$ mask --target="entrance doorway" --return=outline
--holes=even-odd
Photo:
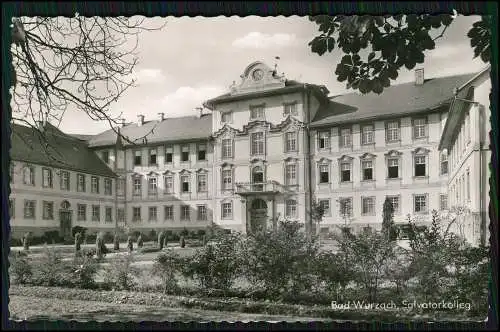
[[[65,239],[67,239],[71,237],[72,220],[72,212],[70,209],[70,204],[68,201],[64,201],[61,203],[60,212],[60,235]]]
[[[250,214],[250,218],[251,234],[265,229],[265,224],[266,226],[268,216],[267,213],[267,206],[266,202],[262,199],[257,198],[253,200],[251,207]]]

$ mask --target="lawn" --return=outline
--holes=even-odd
[[[203,322],[216,321],[226,321],[230,322],[243,321],[266,321],[270,322],[289,321],[330,321],[330,319],[320,318],[274,315],[255,314],[198,309],[179,307],[175,308],[160,306],[112,303],[93,301],[72,300],[48,298],[21,296],[15,295],[10,297],[9,310],[11,319],[16,320],[69,320],[86,321],[90,320],[101,321],[178,321],[186,322],[191,321]]]

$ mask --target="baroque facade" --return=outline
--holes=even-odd
[[[228,93],[206,101],[203,106],[210,112],[202,112],[197,116],[166,118],[162,112],[157,119],[145,121],[144,115],[139,115],[136,123],[125,124],[82,141],[116,178],[113,183],[113,225],[146,231],[152,229],[202,229],[213,222],[223,227],[249,233],[264,227],[275,227],[277,221],[284,218],[301,220],[312,231],[310,208],[312,200],[317,200],[327,211],[319,229],[324,232],[334,230],[339,226],[349,226],[355,231],[381,227],[383,202],[388,196],[395,207],[395,223],[405,223],[407,213],[417,218],[417,223],[429,223],[431,210],[448,211],[450,206],[450,188],[449,150],[440,149],[444,135],[450,127],[448,116],[450,108],[457,107],[454,96],[457,90],[477,75],[469,74],[429,79],[424,79],[423,69],[415,71],[415,82],[387,87],[381,95],[362,95],[355,93],[331,97],[326,87],[289,80],[262,62],[254,62],[244,70],[239,84],[233,83]],[[14,214],[12,226],[16,228],[17,220]]]

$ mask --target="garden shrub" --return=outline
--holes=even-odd
[[[114,235],[113,244],[113,249],[116,251],[120,250],[119,249],[120,238],[118,234],[116,234]]]
[[[245,274],[253,285],[257,287],[261,287],[271,296],[277,296],[289,293],[305,292],[311,289],[314,283],[313,267],[314,263],[314,259],[319,249],[316,243],[307,239],[305,234],[299,230],[303,226],[295,221],[281,221],[278,229],[261,231],[249,237],[245,245]]]
[[[196,250],[194,255],[190,258],[184,271],[184,275],[192,278],[197,281],[202,288],[210,289],[211,288],[227,290],[232,286],[236,278],[240,274],[242,264],[240,252],[241,252],[241,236],[238,234],[230,234],[232,235],[220,236],[217,244],[211,244]]]
[[[86,227],[76,226],[75,225],[72,229],[72,237],[75,237],[76,234],[79,233],[84,237],[86,235],[87,229]],[[59,235],[57,231],[53,231],[56,233],[57,233],[57,237],[59,237]]]
[[[322,289],[328,294],[338,300],[342,300],[339,298],[341,290],[346,287],[345,286],[353,277],[353,271],[350,263],[346,264],[343,256],[329,251],[321,252],[315,257],[315,263],[313,267],[313,272],[316,278],[316,286],[325,285]]]
[[[157,247],[143,247],[139,249],[138,252],[143,253],[152,253],[159,252],[163,249],[161,249]]]
[[[75,254],[78,254],[80,252],[81,248],[81,242],[82,237],[81,233],[76,233],[74,236],[75,240],[74,241],[75,250]]]
[[[72,266],[72,274],[74,286],[79,288],[88,289],[96,289],[95,276],[99,266],[96,260],[92,257],[81,256],[74,259]]]
[[[25,284],[31,281],[32,275],[33,277],[32,267],[25,252],[17,251],[11,251],[9,258],[10,267],[9,268],[9,274],[14,282],[20,284]]]
[[[165,233],[164,231],[160,231],[158,234],[158,238],[157,243],[158,241],[158,246],[160,250],[163,249],[165,238]]]
[[[9,241],[9,247],[17,247],[22,246],[22,240],[20,239],[14,238],[10,238]]]
[[[33,265],[33,281],[35,285],[48,286],[67,286],[71,284],[72,278],[68,276],[69,264],[63,261],[60,252],[56,249],[45,246],[41,257]]]
[[[181,236],[180,239],[180,246],[181,248],[185,248],[186,242],[184,236]]]
[[[29,245],[30,247],[32,235],[31,232],[26,232],[23,237],[23,249],[25,250],[29,250]]]
[[[172,292],[178,290],[178,285],[176,275],[177,273],[182,272],[183,260],[180,259],[179,255],[172,250],[168,248],[166,251],[157,256],[154,262],[153,267],[151,273],[154,276],[158,276],[161,278],[163,286],[163,292]]]
[[[138,274],[138,269],[131,265],[133,261],[133,256],[129,254],[125,255],[121,255],[111,260],[110,265],[104,269],[104,284],[114,290],[132,290],[135,286],[134,277]]]
[[[138,248],[142,248],[144,243],[143,240],[142,234],[139,233],[137,240],[137,244]]]

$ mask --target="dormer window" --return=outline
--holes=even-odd
[[[298,115],[297,106],[297,104],[295,103],[285,103],[284,106],[283,114],[285,117],[289,115],[296,116]]]
[[[319,149],[328,149],[330,146],[330,133],[327,131],[323,131],[318,133],[318,145]]]
[[[225,112],[221,114],[221,122],[224,123],[231,123],[232,121],[232,112]]]
[[[261,120],[265,118],[265,110],[263,105],[258,105],[260,106],[252,106],[250,109],[250,119],[253,120]]]

